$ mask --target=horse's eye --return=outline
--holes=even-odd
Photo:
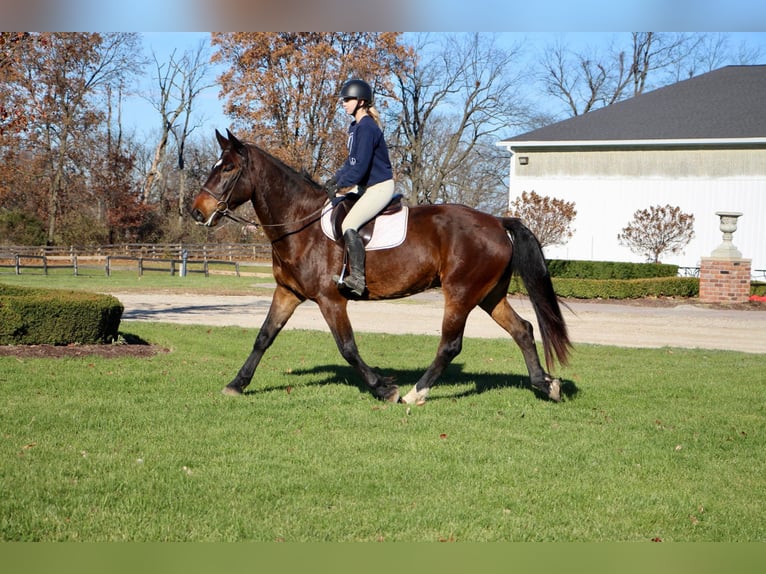
[[[234,171],[234,165],[229,163],[224,165],[223,164],[222,171],[225,172],[231,172],[233,169]]]

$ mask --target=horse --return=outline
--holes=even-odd
[[[431,388],[452,360],[461,352],[467,317],[478,306],[511,335],[523,354],[532,392],[554,402],[560,402],[561,382],[546,372],[540,363],[531,323],[518,315],[508,302],[508,288],[513,272],[519,274],[534,308],[541,334],[546,366],[549,372],[556,361],[566,366],[572,346],[540,245],[533,233],[518,219],[494,216],[460,204],[436,204],[409,206],[405,240],[397,247],[366,252],[366,290],[361,297],[343,292],[331,277],[343,267],[345,249],[341,242],[330,239],[319,229],[322,212],[329,208],[326,193],[318,183],[252,143],[239,141],[227,128],[226,136],[214,131],[222,152],[190,207],[191,215],[198,224],[213,227],[226,219],[244,222],[233,210],[250,200],[260,225],[271,244],[273,274],[276,284],[268,313],[256,337],[252,350],[237,374],[223,389],[224,394],[241,395],[250,383],[263,356],[299,305],[309,299],[317,304],[342,356],[355,370],[375,398],[396,403],[424,404]],[[392,378],[380,375],[361,358],[347,310],[350,298],[373,301],[402,298],[440,287],[444,301],[440,340],[434,360],[404,397]]]

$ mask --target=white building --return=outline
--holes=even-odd
[[[729,66],[578,116],[498,142],[511,152],[510,167],[509,204],[524,191],[575,202],[574,236],[564,245],[545,248],[549,258],[642,262],[642,258],[618,243],[617,236],[633,217],[634,211],[652,206],[669,204],[695,216],[695,236],[680,255],[663,255],[663,262],[698,268],[701,257],[707,257],[723,240],[716,211],[742,212],[733,241],[744,258],[752,259],[753,276],[763,279],[766,273],[766,106],[766,66]]]

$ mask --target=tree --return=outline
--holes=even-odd
[[[202,91],[213,85],[206,80],[210,67],[208,52],[205,44],[200,43],[195,50],[186,51],[178,60],[172,52],[168,62],[161,64],[154,54],[158,92],[152,99],[152,104],[160,115],[160,136],[154,152],[153,158],[143,186],[142,196],[144,202],[153,199],[162,205],[166,187],[165,160],[171,135],[176,141],[176,167],[179,173],[177,204],[177,213],[179,218],[184,214],[186,199],[185,154],[187,139],[197,126],[191,119],[195,101]]]
[[[499,131],[525,124],[530,117],[518,94],[521,69],[516,67],[519,48],[504,49],[498,46],[494,37],[480,34],[455,34],[443,36],[441,43],[435,45],[428,34],[417,36],[415,50],[420,56],[415,65],[401,70],[396,75],[397,91],[401,106],[397,131],[392,146],[394,154],[400,158],[406,178],[407,194],[414,203],[460,202],[498,212],[502,211],[506,192],[503,176],[507,159],[494,146]]]
[[[59,220],[64,214],[67,202],[77,206],[71,210],[76,213],[83,199],[81,191],[88,176],[84,160],[88,155],[90,133],[104,123],[103,103],[98,99],[110,88],[124,85],[126,78],[137,71],[139,63],[138,35],[133,33],[36,33],[26,37],[14,50],[13,58],[3,61],[10,68],[2,74],[12,79],[13,85],[3,88],[4,96],[11,105],[27,111],[18,149],[5,150],[9,153],[25,154],[39,171],[30,179],[35,180],[37,189],[29,190],[38,195],[40,189],[44,190],[45,203],[38,206],[38,213],[46,222],[46,240],[52,244],[56,240]]]
[[[560,42],[546,48],[541,63],[541,81],[547,93],[565,103],[569,115],[576,116],[640,94],[647,90],[669,84],[709,70],[702,65],[714,52],[720,56],[722,44],[713,42],[708,35],[702,34],[655,32],[634,32],[629,34],[628,41],[621,45],[614,44],[605,52],[597,52],[589,47],[576,52]],[[722,62],[719,57],[711,61]]]
[[[367,80],[375,90],[377,107],[385,106],[385,97],[391,95],[390,74],[406,65],[412,54],[399,43],[400,33],[311,33],[269,32],[264,33],[216,33],[212,35],[212,44],[219,49],[213,56],[214,61],[228,63],[231,67],[220,76],[221,95],[227,99],[226,110],[235,119],[236,127],[293,168],[304,171],[315,179],[326,178],[341,165],[346,155],[346,133],[348,118],[338,113],[337,97],[344,82],[353,76]]]
[[[669,205],[663,206],[653,206],[647,209],[635,211],[633,218],[617,237],[618,241],[635,253],[646,257],[648,261],[659,263],[661,255],[665,253],[675,254],[680,252],[694,236],[694,215],[682,212],[680,208]]]
[[[577,213],[574,202],[567,202],[561,199],[541,196],[534,191],[528,193],[525,191],[509,205],[508,216],[519,218],[536,236],[542,247],[566,243],[573,235],[571,224]]]
[[[0,210],[0,242],[4,244],[17,245],[39,245],[45,241],[45,231],[42,222],[22,211],[17,210],[13,211]]]

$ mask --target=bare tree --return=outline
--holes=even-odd
[[[418,35],[415,49],[422,57],[414,67],[397,74],[397,88],[401,106],[398,128],[392,147],[402,164],[410,199],[416,203],[459,202],[502,210],[502,204],[493,199],[503,187],[502,175],[507,158],[492,151],[490,145],[498,140],[498,131],[527,124],[530,115],[517,92],[524,72],[515,66],[520,50],[519,46],[508,49],[499,46],[494,35],[474,33],[445,35],[438,44],[428,35]]]
[[[694,236],[694,215],[682,212],[680,208],[669,205],[655,206],[642,210],[638,210],[634,213],[633,218],[617,237],[618,241],[635,253],[646,257],[648,261],[659,263],[661,255],[665,253],[678,254],[689,242]]]
[[[536,236],[542,247],[564,244],[571,238],[574,232],[571,225],[577,213],[574,202],[568,202],[564,200],[547,196],[541,196],[534,191],[529,192],[525,191],[509,205],[508,216],[519,218]]]
[[[731,33],[708,33],[700,35],[699,41],[695,44],[689,57],[681,60],[676,64],[672,78],[677,82],[700,74],[709,72],[726,65],[750,65],[758,63],[763,60],[763,52],[762,48],[742,42],[735,44],[735,38]]]
[[[160,115],[160,134],[144,184],[142,194],[144,202],[154,199],[159,203],[163,202],[165,191],[167,175],[164,171],[166,164],[165,160],[172,135],[176,142],[176,165],[179,171],[179,181],[177,202],[179,218],[184,209],[185,199],[184,152],[187,138],[199,124],[191,121],[195,101],[202,92],[215,85],[207,79],[210,67],[210,60],[207,42],[200,42],[195,50],[188,50],[178,59],[174,51],[167,62],[161,63],[153,53],[156,70],[156,79],[159,90],[151,102]]]
[[[548,94],[564,102],[571,116],[576,116],[642,93],[648,90],[678,81],[684,73],[689,76],[699,72],[699,67],[694,64],[701,54],[714,49],[705,34],[650,32],[632,32],[621,45],[613,42],[606,51],[595,51],[592,47],[577,51],[570,49],[561,41],[545,49],[541,63],[542,75],[541,80],[545,90]]]

